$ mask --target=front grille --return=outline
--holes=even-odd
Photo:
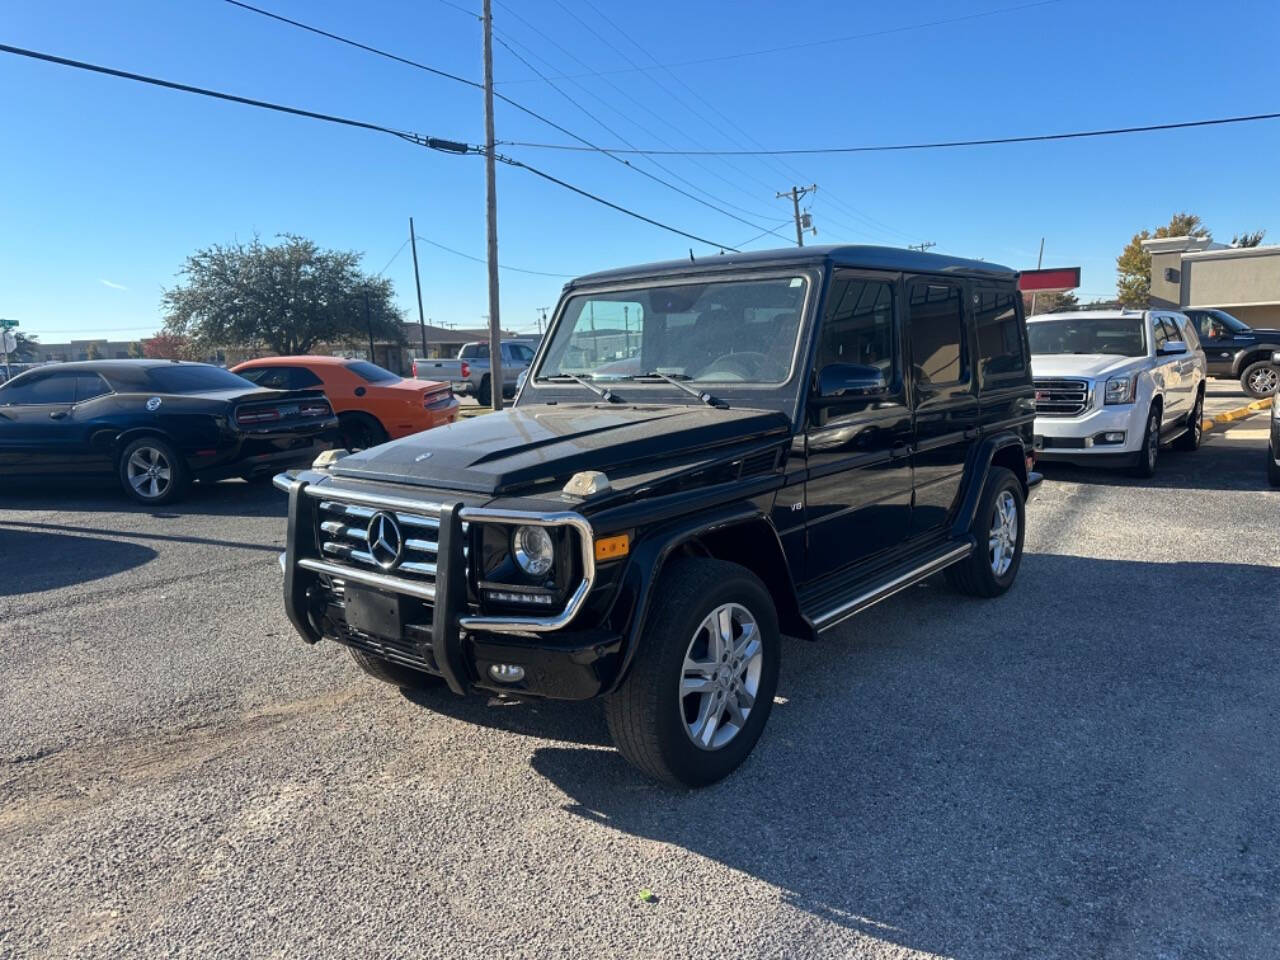
[[[1034,382],[1036,411],[1038,415],[1051,416],[1075,416],[1085,411],[1089,401],[1089,384],[1087,380],[1035,378]]]
[[[436,578],[439,531],[439,518],[395,510],[380,510],[370,507],[322,499],[318,506],[318,548],[323,558],[329,561],[388,574],[418,583],[433,584]],[[383,568],[374,558],[368,535],[370,521],[380,512],[392,515],[397,522],[403,544],[399,563],[392,569]]]

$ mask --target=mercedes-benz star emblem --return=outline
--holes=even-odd
[[[380,510],[372,516],[369,522],[366,533],[370,554],[377,565],[385,570],[392,570],[400,563],[403,547],[403,538],[398,522],[393,514]]]

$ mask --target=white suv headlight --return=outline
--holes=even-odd
[[[1104,392],[1104,404],[1121,404],[1134,402],[1136,396],[1137,374],[1111,378],[1106,381]]]

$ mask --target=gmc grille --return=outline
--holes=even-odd
[[[1049,416],[1074,416],[1084,412],[1088,405],[1089,397],[1089,384],[1087,380],[1035,378],[1034,382],[1036,411],[1038,415]]]

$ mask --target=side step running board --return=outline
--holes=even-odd
[[[836,626],[867,608],[969,556],[974,548],[972,543],[957,545],[948,545],[917,566],[891,573],[889,578],[877,584],[867,586],[851,597],[840,602],[836,606],[810,618],[818,632],[823,632]]]

